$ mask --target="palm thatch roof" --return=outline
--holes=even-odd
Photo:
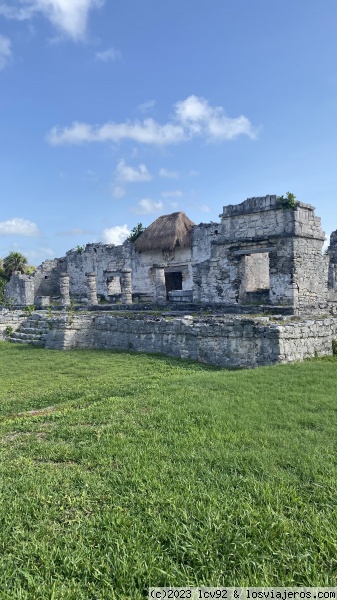
[[[183,247],[189,247],[191,244],[191,232],[195,224],[188,218],[184,212],[175,212],[171,214],[162,216],[157,219],[139,236],[135,242],[136,251],[141,252],[157,250],[163,250],[168,251],[173,250],[176,246]]]

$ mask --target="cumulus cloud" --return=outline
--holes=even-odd
[[[0,35],[0,70],[4,69],[7,64],[10,60],[12,56],[11,43],[11,41],[7,37]]]
[[[99,127],[95,127],[85,123],[74,122],[71,127],[62,129],[56,127],[52,128],[47,137],[48,141],[53,145],[74,144],[80,144],[84,142],[105,142],[109,141],[118,142],[125,140],[131,140],[135,142],[146,144],[151,144],[160,146],[178,143],[185,140],[185,133],[182,125],[170,123],[163,125],[158,124],[152,119],[146,119],[142,122],[139,121],[119,123],[109,122]]]
[[[21,218],[14,218],[9,220],[0,222],[0,236],[12,235],[32,237],[35,237],[40,235],[39,229],[35,223],[25,219]]]
[[[178,171],[171,171],[164,168],[161,168],[159,172],[159,175],[164,178],[174,179],[178,179],[180,175]]]
[[[163,203],[160,201],[157,202],[150,199],[144,199],[140,200],[137,207],[132,207],[131,211],[136,214],[145,215],[153,213],[159,211],[163,208]]]
[[[205,204],[203,204],[199,206],[200,211],[205,212],[211,212],[211,210],[209,206]]]
[[[217,141],[232,140],[241,135],[246,135],[252,139],[256,138],[256,131],[247,117],[241,116],[234,118],[228,117],[222,107],[212,107],[206,99],[195,96],[191,96],[183,101],[176,103],[173,118],[165,124],[161,124],[150,118],[139,121],[128,121],[121,123],[109,122],[97,127],[86,123],[75,122],[69,127],[61,128],[55,127],[51,129],[47,137],[48,141],[53,145],[70,144],[79,144],[85,142],[105,142],[109,141],[118,142],[129,140],[140,143],[161,146],[185,142],[199,136],[209,141]]]
[[[116,175],[118,180],[122,182],[138,182],[151,181],[152,177],[147,168],[144,164],[140,164],[137,169],[134,168],[126,164],[124,160],[120,160],[116,168]]]
[[[42,14],[58,29],[73,39],[76,40],[83,38],[85,34],[87,23],[89,13],[91,9],[99,7],[103,5],[104,0],[14,0],[11,5],[3,4],[0,7],[0,14],[10,19],[22,20],[31,19],[37,14]]]
[[[120,51],[112,47],[102,52],[97,52],[95,56],[96,59],[104,63],[111,62],[121,59],[121,55]]]
[[[119,245],[123,243],[127,238],[131,232],[126,224],[122,225],[119,225],[111,228],[107,228],[103,230],[102,235],[102,240],[104,243],[111,244]]]
[[[256,133],[249,120],[244,116],[240,116],[236,118],[231,118],[226,115],[222,107],[211,107],[206,99],[192,95],[183,101],[177,103],[175,115],[177,120],[182,124],[190,136],[203,135],[212,140],[230,140],[234,139],[240,135],[244,134],[252,138],[256,138]]]

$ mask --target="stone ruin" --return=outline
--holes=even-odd
[[[4,293],[18,307],[33,305],[42,307],[56,301],[66,307],[72,299],[94,307],[99,301],[125,305],[149,303],[175,306],[191,304],[202,306],[209,305],[220,308],[235,307],[239,313],[242,306],[287,307],[295,314],[323,311],[334,313],[337,300],[337,232],[333,232],[327,254],[322,253],[325,235],[311,205],[297,202],[295,207],[284,207],[276,195],[250,198],[240,204],[224,206],[220,223],[194,225],[183,212],[159,217],[134,243],[127,241],[119,246],[97,243],[69,251],[64,258],[45,261],[32,276],[14,273]]]
[[[224,206],[218,223],[196,225],[180,212],[160,217],[133,243],[129,240],[120,245],[88,244],[83,248],[71,250],[62,258],[44,262],[33,275],[13,274],[5,290],[10,305],[20,309],[0,313],[0,338],[20,343],[30,343],[50,349],[93,348],[160,352],[167,355],[188,358],[220,366],[253,367],[332,354],[333,347],[337,347],[337,321],[335,317],[337,304],[337,230],[332,234],[329,248],[323,253],[325,235],[311,205],[298,202],[293,206],[285,206],[276,195],[248,199],[239,205]],[[30,314],[34,307],[47,310],[38,310]]]

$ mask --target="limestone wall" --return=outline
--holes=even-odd
[[[9,311],[5,309],[0,312],[0,340],[5,340],[8,334],[8,330],[16,331],[20,326],[27,318],[27,315],[22,313],[21,311]]]
[[[337,336],[337,319],[331,318],[281,324],[271,321],[266,316],[257,319],[237,318],[195,318],[188,316],[171,319],[160,317],[141,316],[125,317],[100,314],[75,316],[70,324],[66,317],[52,320],[45,347],[53,349],[87,348],[133,350],[143,352],[156,352],[167,355],[191,359],[223,367],[254,367],[298,360],[316,356],[332,354],[332,340]]]
[[[35,296],[34,275],[25,275],[18,273],[14,273],[11,277],[10,281],[6,285],[4,290],[5,296],[7,300],[15,304],[24,306],[33,305]]]
[[[64,257],[59,259],[49,260],[44,261],[37,269],[36,273],[34,275],[34,290],[35,296],[59,296],[60,292],[59,279],[60,281],[60,274],[66,270],[66,261]]]

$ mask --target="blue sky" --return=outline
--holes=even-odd
[[[337,2],[333,0],[151,0],[0,0],[0,178],[1,184],[0,257],[13,250],[24,252],[32,265],[63,254],[69,249],[90,242],[119,243],[138,222],[148,225],[160,215],[183,209],[195,223],[217,221],[223,205],[238,203],[252,196],[293,192],[298,199],[314,205],[327,234],[337,228],[337,139]]]

